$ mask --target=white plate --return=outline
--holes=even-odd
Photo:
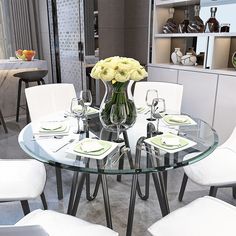
[[[105,141],[103,142],[107,142],[111,144],[111,147],[104,153],[100,155],[93,155],[85,154],[81,154],[75,151],[74,152],[74,147],[80,142],[86,142],[88,140],[92,140],[88,138],[85,139],[81,140],[77,142],[71,143],[73,144],[68,145],[67,149],[65,151],[68,153],[73,154],[79,156],[87,157],[88,158],[101,160],[103,159],[110,154],[114,152],[116,152],[116,148],[118,147],[118,144],[113,142]]]

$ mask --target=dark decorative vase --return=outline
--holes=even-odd
[[[205,32],[209,33],[212,32],[219,32],[219,23],[216,18],[217,7],[211,7],[210,12],[211,10],[211,16],[208,20],[205,25]]]

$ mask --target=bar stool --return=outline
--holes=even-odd
[[[5,133],[9,133],[8,132],[4,119],[4,117],[3,117],[1,109],[0,110],[0,124],[2,124],[4,129]]]
[[[49,70],[32,70],[34,71],[29,71],[21,72],[14,74],[14,77],[16,77],[20,78],[18,84],[18,89],[17,102],[16,121],[17,123],[19,120],[19,112],[21,105],[20,106],[21,94],[22,82],[26,83],[25,84],[25,88],[28,88],[30,82],[37,82],[38,85],[45,84],[45,82],[43,78],[47,75],[48,71]],[[28,108],[26,103],[26,111],[27,123],[29,123],[30,122],[30,118]]]

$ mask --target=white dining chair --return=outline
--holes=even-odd
[[[200,185],[210,187],[209,195],[215,197],[217,192],[217,188],[229,187],[233,187],[233,197],[236,198],[235,185],[236,187],[236,129],[235,127],[230,137],[223,144],[218,147],[208,156],[202,160],[198,162],[188,166],[184,167],[184,175],[179,195],[179,201],[182,201],[188,178],[194,182]],[[195,155],[200,153],[192,153],[185,156],[184,159],[188,159]]]
[[[183,85],[171,83],[161,82],[142,82],[138,81],[140,82],[135,83],[134,92],[134,96],[133,94],[135,105],[138,107],[146,106],[146,104],[145,100],[146,94],[149,89],[154,89],[158,91],[158,97],[165,99],[166,106],[166,110],[169,111],[174,114],[178,114],[181,112],[181,108],[183,91]]]
[[[166,111],[171,113],[172,114],[179,114],[181,113],[181,109],[183,89],[183,85],[161,82],[139,82],[141,81],[134,83],[134,90],[133,97],[136,107],[145,107],[146,103],[145,99],[147,90],[152,89],[154,89],[158,91],[158,96],[161,98],[165,99]],[[131,150],[135,150],[135,148],[138,138],[142,136],[145,136],[147,132],[147,125],[148,121],[146,119],[143,114],[138,113],[136,121],[134,125],[131,129],[127,130],[130,140],[129,139]]]
[[[14,235],[21,236],[19,235],[30,236],[34,235],[41,236],[73,236],[77,235],[84,236],[118,236],[118,233],[104,226],[90,223],[81,219],[68,215],[49,210],[35,210],[20,220],[13,226],[0,226],[0,235],[8,236],[16,236]],[[2,231],[5,234],[1,234]]]
[[[172,212],[152,225],[148,229],[152,236],[212,236],[223,236],[221,235],[234,236],[235,234],[236,211],[236,207],[235,207],[223,201],[209,196],[206,196],[195,200],[189,204]]]
[[[25,215],[29,213],[30,211],[28,200],[34,199],[40,196],[43,203],[44,209],[47,209],[47,204],[45,199],[44,192],[43,192],[46,180],[46,173],[45,168],[43,164],[35,160],[27,159],[0,159],[0,202],[20,201]]]
[[[147,82],[149,81],[142,82],[138,81],[134,85],[130,84],[130,88],[134,87],[133,97],[136,107],[146,107],[146,102],[145,100],[147,91],[150,89],[154,89],[157,90],[159,98],[163,98],[165,100],[166,112],[172,114],[181,114],[181,109],[183,90],[183,85],[171,83],[161,82]],[[135,150],[136,144],[139,137],[147,135],[147,126],[148,122],[146,119],[145,114],[139,114],[138,112],[136,121],[134,126],[127,130],[127,132],[129,139],[129,143],[131,150]],[[164,180],[166,188],[167,186],[167,172],[163,172]],[[169,157],[167,153],[165,160],[168,163]]]
[[[75,89],[73,84],[60,83],[58,84],[50,84],[38,86],[27,88],[25,90],[26,97],[30,115],[31,121],[34,121],[41,118],[46,115],[56,113],[62,111],[66,111],[70,110],[70,107],[72,98],[76,98],[76,94]]]
[[[32,122],[33,121],[40,119],[44,116],[62,111],[69,111],[71,103],[72,98],[76,98],[76,94],[75,89],[73,84],[59,83],[61,84],[50,84],[31,87],[25,89],[26,98],[30,116]],[[61,169],[57,167],[55,168],[56,172],[57,189],[58,195],[58,199],[63,199],[63,190],[61,176]]]

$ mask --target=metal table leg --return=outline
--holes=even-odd
[[[77,186],[78,177],[78,173],[76,170],[73,175],[73,179],[72,182],[70,195],[68,207],[67,214],[71,214],[72,212],[73,205],[74,201],[75,194]]]
[[[132,231],[133,223],[134,213],[136,197],[136,192],[138,180],[138,175],[136,174],[134,174],[132,180],[131,192],[130,199],[129,207],[128,220],[127,227],[126,236],[130,236],[132,235]]]
[[[107,226],[108,227],[112,229],[113,228],[112,225],[112,220],[110,207],[109,196],[108,190],[107,181],[106,175],[101,174],[103,175],[101,175],[101,179],[103,194],[104,204],[106,216]]]

